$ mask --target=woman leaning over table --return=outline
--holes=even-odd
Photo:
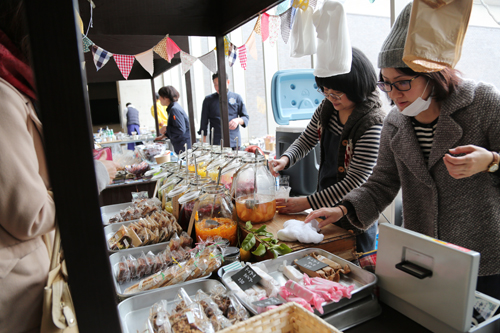
[[[402,56],[411,8],[410,3],[402,12],[386,40],[379,55],[380,79],[379,88],[388,93],[395,106],[385,120],[381,138],[378,160],[372,174],[364,185],[346,195],[339,207],[318,209],[308,216],[306,221],[321,216],[327,217],[319,226],[337,221],[346,214],[351,225],[364,229],[370,228],[383,210],[390,204],[401,188],[403,199],[403,219],[405,228],[479,252],[481,256],[477,290],[500,300],[500,176],[498,168],[500,145],[500,92],[490,85],[459,78],[456,70],[448,69],[432,73],[415,73],[402,60]]]
[[[278,209],[281,214],[299,212],[309,208],[332,207],[339,203],[346,194],[366,181],[376,162],[382,123],[385,115],[381,109],[381,103],[376,87],[376,74],[369,60],[360,50],[353,48],[350,73],[321,78],[316,76],[316,82],[321,93],[326,97],[316,110],[306,129],[279,159],[270,161],[271,171],[276,177],[279,171],[292,166],[306,155],[320,142],[321,158],[317,192],[307,197],[293,197],[286,200],[278,198],[277,205],[286,207]],[[376,226],[363,230],[353,226],[345,218],[337,224],[345,229],[353,230],[356,235],[357,250],[364,253],[373,250],[375,246]]]

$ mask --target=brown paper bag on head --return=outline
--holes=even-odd
[[[403,57],[403,61],[412,69],[417,72],[435,72],[444,69],[445,67],[454,68],[461,56],[461,51],[470,18],[473,2],[473,0],[414,0],[412,8],[408,31]]]

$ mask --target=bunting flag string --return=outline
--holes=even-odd
[[[281,20],[280,16],[270,16],[269,19],[269,44],[270,46],[274,46],[277,40],[280,33],[280,28]]]
[[[127,80],[134,63],[134,56],[132,55],[126,55],[114,54],[113,57],[120,71],[125,79]]]
[[[85,53],[90,52],[90,48],[94,43],[86,36],[82,35],[83,48],[83,52]]]
[[[238,56],[240,61],[241,67],[245,70],[246,70],[247,64],[246,47],[246,45],[244,44],[238,48]]]
[[[98,71],[107,63],[112,55],[112,54],[108,52],[94,44],[92,46],[92,50],[94,62],[97,70]]]
[[[256,34],[261,35],[261,16],[259,13],[259,16],[255,25],[253,31],[255,31]]]
[[[289,8],[289,9],[280,15],[281,21],[281,33],[283,40],[285,44],[289,42],[288,41],[290,36],[291,16],[292,12],[292,7]]]
[[[215,50],[213,50],[204,55],[197,58],[212,72],[215,73],[217,72],[217,66],[216,59]]]
[[[181,50],[177,45],[171,38],[167,38],[166,47],[167,57],[167,61],[170,63],[176,53],[180,52]]]
[[[237,58],[237,49],[235,45],[231,43],[230,44],[229,49],[229,53],[228,57],[229,61],[229,65],[231,68],[234,64]]]
[[[167,35],[151,49],[135,55],[130,55],[114,54],[103,49],[91,41],[87,36],[82,34],[83,51],[86,52],[92,51],[93,58],[97,71],[107,64],[110,58],[113,57],[123,77],[127,80],[133,65],[135,59],[152,77],[154,73],[154,52],[170,63],[176,54],[181,52],[180,56],[182,65],[182,69],[184,74],[191,68],[195,61],[199,59],[211,72],[217,72],[217,65],[215,49],[199,57],[194,56],[181,50],[177,44]],[[227,35],[224,38],[224,53],[228,58],[229,66],[233,66],[239,56],[242,68],[246,71],[247,63],[247,51],[256,61],[258,58],[255,35],[261,35],[263,43],[267,40],[270,46],[274,46],[280,33],[284,42],[288,43],[291,29],[297,9],[305,10],[309,7],[315,8],[318,0],[292,0],[283,2],[280,6],[279,15],[270,15],[266,13],[260,14],[250,35],[245,43],[239,47],[231,43]]]
[[[261,15],[261,33],[262,41],[264,42],[268,39],[269,35],[269,14],[265,13]]]
[[[159,55],[161,57],[169,62],[167,52],[167,40],[169,37],[168,33],[153,49],[153,51]]]
[[[153,76],[154,72],[154,58],[153,49],[150,49],[150,50],[143,52],[139,54],[135,55],[135,58],[144,69],[152,76]]]
[[[199,59],[181,50],[181,56],[180,54],[181,59],[182,67],[183,74],[186,74],[192,66],[196,60],[198,60]]]
[[[257,60],[258,56],[257,55],[257,51],[255,41],[255,31],[252,31],[252,32],[245,45],[248,50],[249,54],[251,55],[253,59]]]

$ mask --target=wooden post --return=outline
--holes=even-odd
[[[221,127],[222,133],[221,137],[223,138],[225,146],[230,147],[229,123],[228,114],[227,81],[226,69],[224,49],[224,35],[220,36],[216,36],[217,59],[218,69],[219,94],[220,110]]]
[[[75,8],[79,8],[77,1],[57,0],[47,2],[43,0],[24,1],[38,96],[38,100],[42,116],[47,165],[54,196],[57,217],[69,278],[69,283],[80,332],[121,332],[112,272],[107,251],[100,210],[92,150],[93,144],[86,76],[82,66],[83,58],[81,31],[75,19]],[[63,161],[72,161],[71,168]],[[64,55],[54,60],[54,54]],[[64,152],[64,160],[61,160],[61,152]],[[52,65],[57,61],[57,69]]]
[[[151,78],[151,85],[153,102],[154,112],[155,124],[156,132],[156,136],[160,136],[159,127],[158,112],[157,108],[156,91],[154,82],[154,78],[155,77]]]

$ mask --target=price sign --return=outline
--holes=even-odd
[[[316,271],[328,266],[328,265],[310,256],[306,256],[301,259],[297,261],[296,260],[296,264],[312,271]]]
[[[250,288],[261,280],[261,278],[251,267],[247,265],[241,270],[237,273],[235,274],[231,277],[234,282],[243,290],[249,289]]]
[[[279,305],[284,303],[281,299],[272,297],[273,298],[268,298],[266,299],[253,302],[251,303],[258,307],[265,307],[275,305]]]

